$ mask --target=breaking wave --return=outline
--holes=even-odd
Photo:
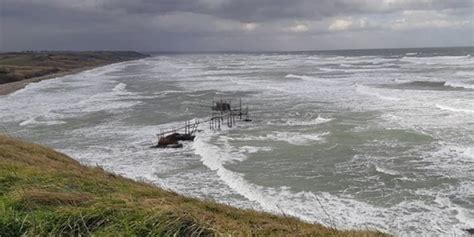
[[[401,99],[396,97],[392,97],[384,95],[376,89],[374,88],[363,85],[356,84],[356,91],[361,94],[373,96],[377,97],[384,100],[393,101],[400,101]]]
[[[474,84],[469,84],[461,82],[457,82],[447,81],[445,82],[445,86],[447,86],[455,88],[474,89]]]
[[[470,109],[460,108],[456,108],[448,106],[437,104],[436,103],[436,107],[442,110],[453,112],[460,113],[474,113],[474,110]]]
[[[244,136],[240,138],[236,138],[236,140],[247,141],[281,141],[286,142],[293,145],[301,146],[305,145],[309,145],[317,141],[323,141],[324,137],[330,134],[329,132],[322,133],[306,134],[295,132],[272,132],[272,133],[260,136]]]

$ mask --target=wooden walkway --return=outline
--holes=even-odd
[[[211,113],[208,119],[202,121],[198,120],[187,120],[184,122],[184,126],[162,130],[157,134],[158,138],[166,137],[164,136],[175,133],[180,133],[190,135],[194,134],[198,128],[200,123],[209,123],[209,128],[212,130],[220,130],[222,125],[223,126],[227,125],[231,129],[236,123],[236,119],[238,116],[239,121],[251,121],[249,118],[249,112],[248,107],[242,110],[242,104],[240,99],[239,104],[239,108],[234,111],[231,107],[231,101],[225,101],[222,100],[218,101],[213,101],[213,105],[211,107]],[[246,117],[243,119],[244,115]]]

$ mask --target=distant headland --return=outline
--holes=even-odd
[[[150,56],[148,55],[131,51],[86,51],[82,52],[70,51],[24,51],[22,52],[0,53],[0,95],[4,95],[23,88],[29,83],[80,72],[86,70],[96,67],[114,63],[144,58]]]

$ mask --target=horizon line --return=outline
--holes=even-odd
[[[420,49],[428,49],[451,48],[474,48],[474,44],[470,46],[439,46],[417,47],[398,47],[376,48],[353,48],[331,49],[319,49],[297,50],[155,50],[145,50],[123,49],[89,49],[85,50],[69,49],[64,49],[59,50],[53,49],[45,49],[37,50],[29,49],[13,51],[0,51],[0,53],[12,53],[35,52],[128,52],[151,53],[174,54],[190,54],[197,53],[195,54],[208,53],[287,53],[310,52],[320,52],[343,51],[353,51],[376,50],[385,50]]]

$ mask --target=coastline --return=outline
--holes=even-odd
[[[49,64],[59,71],[33,77],[0,84],[0,95],[7,95],[21,89],[25,88],[28,84],[79,73],[85,71],[117,63],[141,59],[144,58],[149,57],[149,55],[132,52],[78,52],[66,53],[44,52],[33,52],[31,53],[11,53],[11,55],[6,54],[0,55],[1,56],[6,57],[6,60],[11,60],[7,57],[15,58],[13,57],[36,57],[32,60],[28,58],[24,61],[9,63],[2,63],[0,60],[0,67],[13,68],[13,74],[16,69],[26,66],[29,67],[42,67],[42,64]],[[53,57],[59,55],[69,57],[68,60],[75,60],[72,66],[64,63],[71,63],[63,58],[57,59]],[[37,60],[38,55],[45,57]],[[77,61],[83,61],[78,64]]]
[[[354,237],[358,236],[373,237],[392,236],[377,230],[365,229],[337,229],[316,223],[309,223],[290,216],[278,215],[247,209],[241,209],[207,200],[202,200],[177,194],[148,183],[135,181],[107,171],[100,167],[84,166],[72,158],[46,147],[0,134],[0,184],[0,209],[4,211],[0,216],[0,236],[47,235],[66,235],[101,236],[105,235],[146,236],[277,236],[315,236]]]
[[[89,67],[74,69],[70,71],[55,73],[45,75],[31,78],[19,81],[2,84],[0,84],[0,96],[5,95],[7,95],[24,88],[31,83],[41,82],[40,81],[52,79],[69,75],[77,74],[81,72],[108,65],[116,63],[117,62],[112,62],[114,63],[111,63],[100,65]]]

